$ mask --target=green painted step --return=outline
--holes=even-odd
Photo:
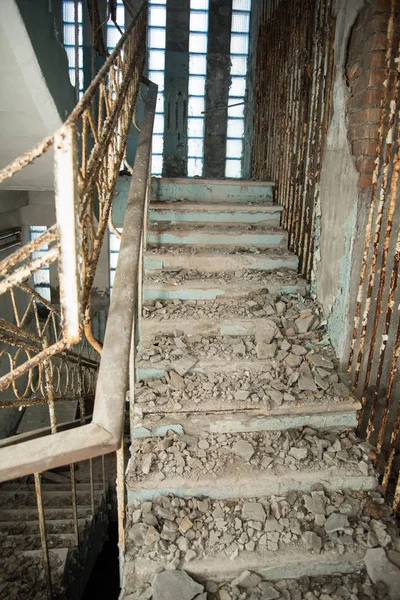
[[[252,205],[244,206],[236,204],[224,204],[177,203],[151,203],[148,213],[149,221],[166,222],[216,223],[235,224],[235,223],[254,224],[265,224],[274,227],[280,225],[282,209],[279,205],[256,206]]]
[[[163,201],[185,200],[203,202],[209,201],[216,202],[272,202],[273,198],[274,182],[269,182],[242,180],[228,180],[177,178],[152,178],[151,195],[152,200]]]
[[[153,226],[148,230],[147,237],[147,243],[158,245],[164,244],[187,245],[200,245],[204,246],[211,245],[220,245],[242,247],[242,246],[269,247],[277,246],[286,248],[288,243],[288,234],[282,229],[278,228],[245,230],[240,227],[223,228],[198,226],[194,229],[168,227],[170,228],[162,227],[157,228]]]

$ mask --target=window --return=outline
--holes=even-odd
[[[231,58],[231,84],[229,92],[228,107],[227,137],[226,152],[225,177],[240,178],[242,174],[243,139],[244,131],[244,103],[246,92],[246,80],[248,56],[250,23],[251,0],[233,0],[232,7],[231,46],[230,50]]]
[[[110,231],[109,234],[109,241],[110,263],[110,297],[112,292],[115,276],[121,240],[114,232]],[[116,229],[122,234],[122,227]]]
[[[164,91],[165,69],[165,50],[166,28],[166,0],[150,0],[149,5],[148,51],[148,75],[149,79],[158,85],[158,93],[152,143],[152,176],[161,176],[162,172],[163,162],[164,126]]]
[[[35,291],[39,294],[46,300],[49,302],[51,301],[50,274],[49,262],[33,273],[33,283]],[[48,228],[45,226],[30,226],[30,239],[33,240],[40,236]],[[32,253],[32,258],[39,258],[48,252],[48,245],[40,247],[40,249]]]
[[[121,33],[114,23],[110,18],[107,23],[107,49],[110,54],[113,51],[121,36]],[[123,0],[117,0],[116,15],[116,21],[123,34],[125,28],[125,10]]]
[[[68,60],[70,81],[76,88],[75,75],[75,13],[74,0],[63,0],[63,37],[64,47],[66,51]],[[78,0],[78,52],[79,70],[78,93],[78,97],[81,98],[83,94],[84,81],[83,70],[83,33],[82,10],[82,0]]]
[[[190,177],[203,175],[204,149],[204,114],[202,114],[205,109],[205,85],[207,69],[208,23],[208,0],[190,0],[189,59],[189,81],[188,112],[188,161],[187,172]]]

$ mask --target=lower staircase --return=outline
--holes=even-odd
[[[131,453],[127,474],[128,497],[127,538],[122,597],[128,600],[173,600],[374,599],[399,598],[399,540],[395,519],[377,486],[377,478],[371,460],[374,448],[356,437],[357,410],[361,407],[349,391],[347,374],[341,372],[327,335],[323,314],[317,302],[309,296],[307,283],[297,275],[297,257],[287,250],[287,235],[280,225],[281,208],[269,202],[251,202],[238,194],[238,198],[219,202],[159,201],[150,204],[141,340],[138,350]]]
[[[107,533],[109,512],[108,508],[109,494],[98,480],[93,483],[93,489],[88,479],[80,476],[79,465],[76,465],[78,481],[76,485],[77,513],[77,532],[73,516],[71,485],[69,481],[69,471],[65,473],[46,472],[42,477],[42,498],[51,571],[53,597],[61,599],[80,600],[96,559],[103,546]],[[28,477],[28,481],[3,484],[0,489],[0,599],[15,600],[40,600],[48,597],[45,577],[35,486]],[[81,464],[81,471],[85,471],[85,465]]]

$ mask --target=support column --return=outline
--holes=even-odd
[[[163,177],[184,177],[187,173],[187,118],[188,96],[189,52],[189,30],[190,4],[189,0],[168,0],[167,6],[166,29],[165,76],[165,110]]]
[[[206,111],[212,111],[205,114],[204,166],[204,178],[225,178],[226,141],[227,129],[227,108],[214,112],[214,108],[227,107],[230,83],[230,46],[232,11],[232,0],[210,0],[209,9],[208,44],[206,91]]]

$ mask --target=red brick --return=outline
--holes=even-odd
[[[367,56],[367,62],[368,68],[373,69],[385,69],[386,65],[386,61],[385,52],[383,51],[376,51],[369,53]]]
[[[382,88],[385,77],[385,71],[370,70],[366,71],[356,79],[351,89],[351,94],[356,95],[362,92],[368,88]]]
[[[367,157],[361,156],[363,157],[358,157],[356,160],[356,164],[357,170],[361,173],[373,173],[375,164],[375,159],[373,158]]]
[[[362,173],[359,178],[359,187],[362,189],[366,189],[372,186],[372,174]]]
[[[387,34],[383,33],[376,33],[371,37],[369,45],[370,46],[370,50],[382,50],[386,51],[387,45]]]
[[[381,112],[380,108],[370,107],[366,108],[360,110],[354,114],[354,123],[358,124],[371,123],[380,123]]]
[[[362,156],[371,157],[375,158],[376,154],[377,146],[377,141],[367,139],[363,139],[363,140],[355,142],[352,147],[353,151],[353,155],[358,157]]]
[[[360,126],[354,126],[351,130],[352,134],[351,141],[359,141],[364,139],[368,139],[372,140],[377,141],[378,137],[379,124],[372,125],[368,124],[364,124]]]
[[[357,95],[350,98],[348,105],[351,112],[360,110],[360,109],[368,107],[381,107],[382,89],[369,89]]]

